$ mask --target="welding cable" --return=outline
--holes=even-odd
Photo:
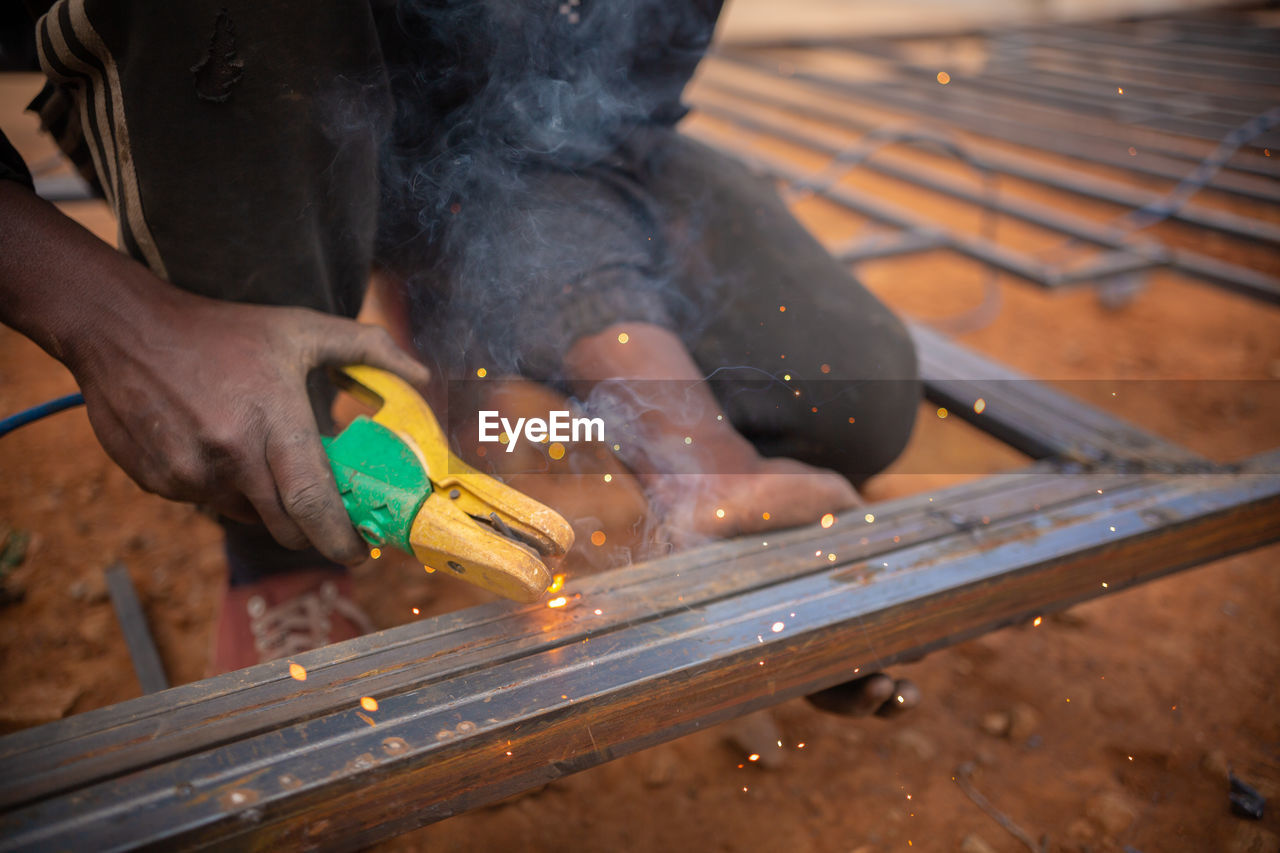
[[[18,428],[64,410],[83,405],[85,401],[83,395],[77,392],[50,400],[7,417],[0,419],[0,438]]]

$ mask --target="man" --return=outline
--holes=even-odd
[[[149,492],[213,506],[225,526],[231,581],[219,624],[215,669],[231,669],[358,633],[366,627],[346,596],[343,569],[367,556],[343,511],[319,441],[329,398],[318,369],[357,361],[383,367],[422,387],[429,371],[379,330],[355,323],[371,266],[383,267],[404,284],[418,353],[445,376],[518,374],[623,413],[618,396],[598,392],[630,381],[635,442],[619,452],[656,511],[696,534],[716,536],[808,522],[858,502],[853,485],[888,464],[906,443],[918,398],[914,354],[903,326],[792,219],[770,186],[735,163],[675,133],[682,90],[709,43],[720,2],[439,2],[146,4],[100,0],[59,0],[40,12],[36,45],[50,83],[34,105],[65,151],[95,179],[121,222],[119,255],[33,195],[26,170],[7,145],[0,189],[2,318],[69,366],[84,392],[92,425],[110,456]],[[894,683],[883,676],[846,698],[867,708],[889,699]],[[716,387],[685,383],[716,373]]]

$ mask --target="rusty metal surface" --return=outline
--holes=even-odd
[[[32,801],[10,786],[6,796],[30,801],[0,813],[0,849],[43,847],[99,849],[142,844],[293,845],[350,848],[443,817],[721,720],[839,682],[859,667],[878,666],[1028,617],[1280,537],[1280,478],[1273,455],[1245,474],[1110,478],[1105,485],[1033,510],[1036,489],[1095,486],[1087,477],[1027,477],[1020,506],[968,525],[937,518],[950,532],[869,555],[854,548],[868,525],[860,518],[845,518],[833,529],[794,530],[770,546],[744,539],[597,578],[570,590],[566,608],[483,608],[432,625],[417,640],[390,631],[310,655],[307,683],[287,685],[284,665],[260,667],[219,680],[224,697],[234,697],[256,680],[277,687],[273,702],[286,717],[253,734],[249,712],[236,732],[139,762],[119,750],[120,761],[79,779],[73,774]],[[176,720],[164,708],[126,703],[95,720],[106,731],[124,735],[141,712],[153,737],[162,737]],[[32,765],[43,752],[40,737],[29,733],[22,743],[3,742],[6,769]],[[389,661],[372,665],[387,648],[421,668],[381,680]],[[380,709],[362,719],[356,695],[376,696]],[[173,697],[199,707],[198,685]],[[335,650],[347,661],[325,662]],[[209,720],[189,731],[196,739]]]

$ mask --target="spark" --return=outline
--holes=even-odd
[[[615,443],[613,446],[613,449],[615,452],[620,451],[620,445]]]
[[[612,481],[612,474],[607,473],[603,475],[603,480],[606,484]]]
[[[937,82],[942,85],[946,85],[950,82],[951,78],[949,74],[945,71],[940,71],[936,76]]]
[[[791,375],[789,374],[784,374],[784,377],[783,377],[785,381],[790,381],[791,379]]]
[[[769,545],[768,544],[767,540],[762,541],[762,547],[766,547]]]
[[[376,560],[380,558],[382,553],[380,548],[375,547],[370,550],[370,555],[372,559]]]
[[[1138,152],[1135,146],[1131,146],[1127,149],[1130,156],[1136,156]]]
[[[815,551],[815,557],[818,557],[822,555],[822,551],[820,549]]]
[[[948,415],[948,410],[944,407],[939,407],[937,410],[937,417],[940,419],[945,419]]]
[[[426,573],[430,574],[435,573],[435,569],[429,566],[424,565],[423,568]]]
[[[365,696],[360,698],[360,705],[365,711],[372,712],[377,712],[379,705],[375,698],[369,696]]]
[[[1115,526],[1114,525],[1110,525],[1109,528],[1110,532],[1115,532],[1116,530]]]
[[[828,528],[832,527],[836,520],[834,514],[830,513],[826,513],[821,518],[820,523],[822,528]]]
[[[1108,583],[1104,581],[1101,583],[1101,587],[1105,589],[1106,588],[1108,588]]]
[[[568,600],[564,596],[560,596],[548,601],[547,607],[552,608],[557,608],[564,607]]]
[[[411,609],[411,611],[414,615],[419,615],[420,613],[420,609],[416,607],[415,607]]]
[[[595,613],[594,614],[598,616],[603,615],[603,613],[602,609],[598,608],[596,608],[593,612]]]
[[[725,516],[725,510],[722,508],[718,508],[715,510],[715,514],[718,519],[723,519]]]
[[[778,621],[772,624],[771,629],[774,633],[778,633],[785,629],[785,623]]]
[[[973,405],[973,409],[975,413],[979,414],[983,413],[986,407],[986,402],[984,398],[978,398]]]
[[[289,673],[292,679],[301,682],[306,681],[308,676],[306,669],[302,665],[295,663],[289,663]]]
[[[684,438],[684,442],[687,446],[688,445],[692,444],[693,440],[691,436],[687,436],[685,437]]]
[[[767,511],[762,513],[762,519],[767,521],[771,518],[771,514]]]
[[[480,378],[485,378],[487,375],[487,368],[481,367],[476,370],[476,375]]]
[[[1033,626],[1036,627],[1040,626],[1042,623],[1042,617],[1038,616],[1033,619]]]
[[[829,364],[824,363],[820,365],[820,371],[824,374],[828,374],[831,372],[831,368]]]
[[[837,558],[834,553],[828,553],[827,556],[828,561],[835,562]]]
[[[606,534],[601,530],[596,530],[591,535],[590,539],[591,543],[597,547],[600,547],[604,545],[606,541]]]
[[[748,756],[748,761],[753,762],[757,762],[760,758],[760,754],[753,753]]]
[[[899,693],[895,698],[898,704],[905,704],[905,697]]]
[[[805,748],[805,742],[800,742],[796,745],[798,749],[802,749]]]
[[[513,755],[513,753],[512,752],[508,750],[505,754],[509,757]]]
[[[1123,88],[1121,87],[1117,87],[1117,90],[1118,94],[1123,95],[1124,93]]]
[[[848,419],[848,423],[852,424],[856,423],[856,421],[854,417],[849,417]]]
[[[1130,762],[1134,761],[1134,757],[1131,755],[1127,756],[1127,757]]]
[[[548,449],[548,454],[551,459],[556,460],[562,459],[565,455],[565,449],[564,445],[558,442],[555,442],[550,445]]]
[[[864,519],[866,523],[872,523],[876,520],[874,514],[870,513],[865,513]]]
[[[623,332],[618,335],[618,341],[622,344],[626,344],[629,340],[629,336],[627,332]]]
[[[785,313],[786,309],[786,305],[780,305],[778,309],[780,313]]]
[[[547,588],[546,592],[551,593],[556,593],[563,589],[565,578],[565,574],[555,574],[550,585]]]

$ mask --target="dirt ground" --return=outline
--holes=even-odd
[[[786,744],[781,765],[770,770],[748,761],[721,726],[558,781],[540,792],[430,826],[382,845],[388,851],[428,850],[847,851],[1025,849],[956,784],[957,768],[972,767],[972,786],[1034,838],[1048,837],[1050,850],[1274,851],[1280,848],[1280,818],[1274,805],[1261,823],[1231,816],[1227,798],[1228,768],[1273,799],[1280,794],[1280,550],[1274,547],[1220,562],[963,644],[894,672],[915,679],[927,697],[921,708],[898,720],[845,720],[791,701],[772,712]],[[139,692],[102,580],[103,568],[122,561],[133,576],[172,682],[187,682],[203,676],[223,569],[215,525],[196,510],[144,494],[105,456],[82,410],[62,414],[0,440],[0,525],[29,535],[25,561],[3,581],[14,602],[0,607],[0,727],[15,729],[131,698]],[[1161,271],[1126,308],[1107,309],[1089,289],[1053,294],[1001,279],[1002,309],[993,323],[960,337],[963,343],[1033,376],[1043,377],[1218,460],[1234,459],[1280,444],[1280,429],[1263,387],[1280,376],[1280,310]],[[869,502],[932,489],[981,473],[1016,468],[1024,459],[965,425],[925,408],[905,458],[865,489]],[[926,320],[956,315],[980,302],[987,271],[970,261],[936,253],[864,264],[857,272],[883,299],[907,315]],[[379,627],[480,601],[469,588],[383,561],[357,573],[358,595]],[[19,335],[0,327],[0,414],[75,390],[70,374]],[[19,108],[34,78],[13,76],[0,82],[0,124],[33,163],[49,151]],[[961,228],[977,227],[973,212],[882,179],[861,176],[858,184]],[[801,219],[834,245],[866,224],[825,203],[806,199],[796,206]],[[1114,398],[1075,379],[1218,380],[1151,383],[1152,392]],[[103,206],[76,202],[65,209],[108,240],[115,229]],[[1001,240],[1017,248],[1053,242],[1022,227],[1002,225]],[[1115,212],[1061,196],[1054,202],[1102,220]],[[1234,248],[1217,241],[1203,249],[1228,257]],[[800,152],[786,151],[799,164],[819,167]],[[704,121],[698,128],[712,135],[724,130]]]

